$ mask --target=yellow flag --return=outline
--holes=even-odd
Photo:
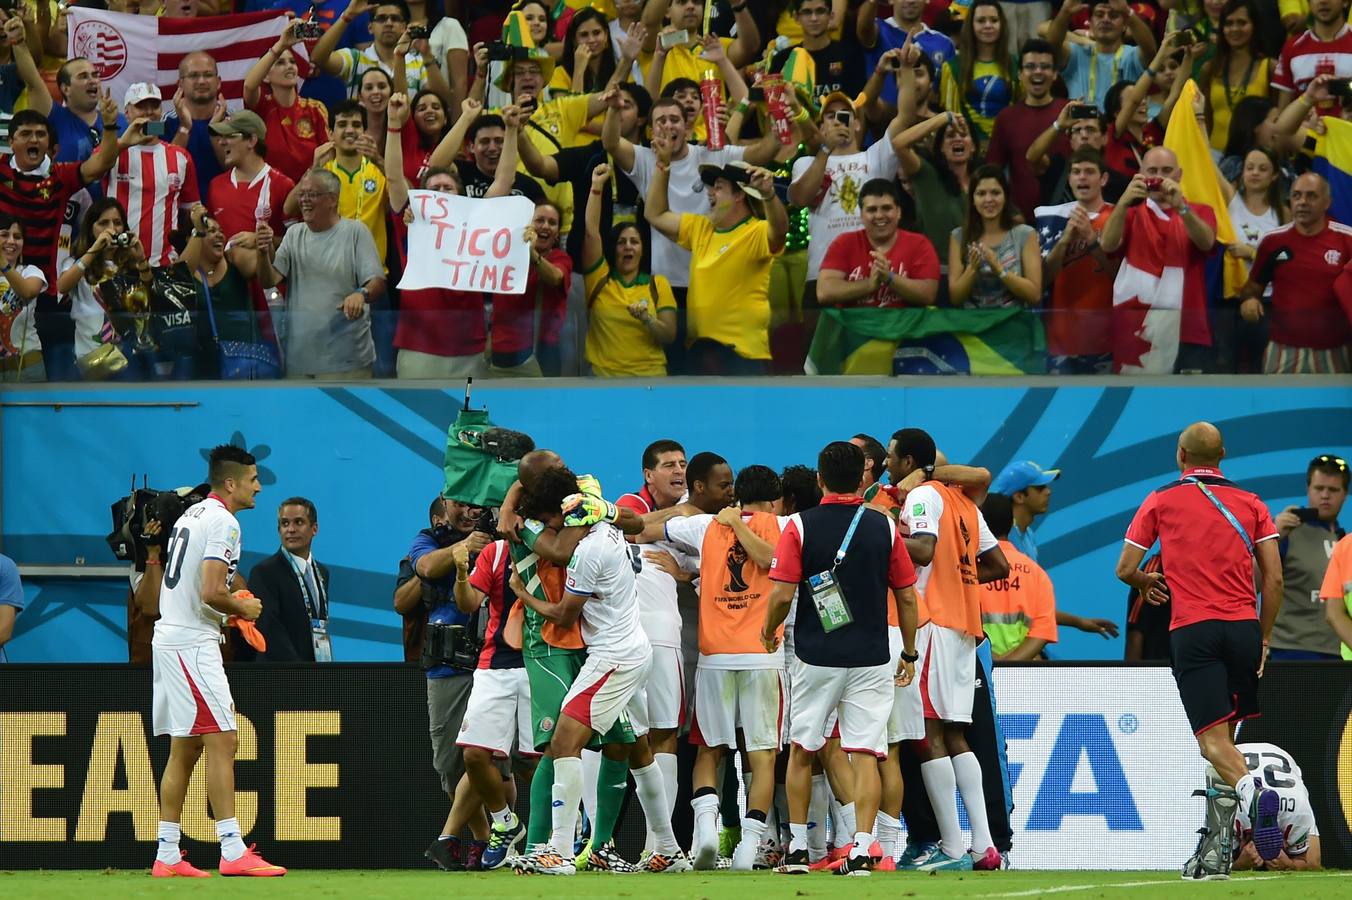
[[[1166,131],[1164,146],[1173,151],[1183,172],[1181,188],[1188,202],[1206,204],[1213,209],[1217,221],[1216,238],[1217,244],[1236,244],[1236,236],[1219,182],[1220,176],[1211,157],[1209,141],[1194,112],[1194,101],[1198,94],[1197,84],[1189,79],[1172,111]],[[1248,268],[1244,262],[1228,254],[1223,254],[1224,297],[1236,297],[1247,280]]]

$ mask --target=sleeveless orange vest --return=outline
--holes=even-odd
[[[730,527],[712,521],[706,530],[701,549],[699,632],[699,649],[703,655],[765,653],[759,637],[772,584],[768,572],[751,561]],[[778,543],[780,532],[777,516],[764,512],[752,512],[746,523],[752,532],[774,546]],[[782,637],[782,624],[776,633]]]
[[[933,481],[926,483],[938,491],[943,501],[943,510],[929,577],[920,602],[921,621],[931,621],[938,625],[968,634],[979,640],[983,635],[980,588],[976,565],[979,543],[979,513],[976,506],[960,489]]]

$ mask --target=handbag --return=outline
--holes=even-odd
[[[104,343],[77,359],[76,365],[85,381],[103,381],[124,371],[128,364],[127,358],[116,344]]]
[[[195,319],[196,291],[189,274],[186,280],[175,276],[172,266],[152,269],[151,302],[148,329],[160,352],[171,357],[195,356],[200,347]],[[165,310],[156,312],[156,305]]]
[[[282,367],[278,354],[271,344],[257,339],[256,323],[251,326],[256,340],[249,342],[220,340],[214,314],[211,291],[205,271],[199,267],[198,272],[207,303],[207,312],[213,338],[216,342],[220,369],[220,377],[225,380],[255,380],[276,379],[281,376]]]

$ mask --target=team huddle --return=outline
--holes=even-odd
[[[686,454],[676,441],[656,441],[643,452],[643,489],[610,503],[595,478],[576,475],[556,453],[536,449],[523,457],[498,519],[499,538],[455,553],[454,602],[463,613],[486,615],[482,644],[458,740],[465,764],[447,832],[484,810],[492,820],[480,867],[543,874],[772,870],[784,874],[995,870],[1008,867],[1010,802],[995,728],[990,653],[982,628],[980,585],[1007,577],[1010,566],[977,504],[991,484],[987,469],[947,464],[928,433],[910,427],[894,433],[886,448],[866,435],[825,445],[808,480],[752,464],[737,474],[715,453]],[[182,858],[178,823],[191,770],[206,748],[209,790],[221,840],[221,875],[285,875],[244,845],[233,812],[234,712],[219,650],[221,627],[258,618],[260,606],[237,576],[241,534],[233,513],[252,507],[259,488],[253,457],[228,445],[211,453],[211,496],[188,510],[170,534],[154,648],[154,731],[174,738],[163,780],[156,876],[207,876]],[[1318,834],[1298,766],[1275,745],[1239,745],[1258,785],[1241,810],[1234,789],[1210,772],[1205,826],[1193,873],[1319,861]],[[687,853],[671,826],[677,790],[676,738],[685,724],[697,752],[692,779],[693,840]],[[745,798],[739,842],[719,850],[720,772],[738,753]],[[646,822],[647,842],[637,863],[622,858],[613,839],[631,774]],[[699,650],[692,692],[686,689],[677,583],[692,581],[698,591]],[[513,754],[531,770],[527,821],[512,812],[507,764]],[[970,827],[970,844],[960,824],[955,794],[961,797]],[[578,845],[580,808],[591,829]]]

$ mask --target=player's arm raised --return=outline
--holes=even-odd
[[[233,590],[227,585],[228,565],[224,560],[208,559],[203,562],[201,571],[202,593],[202,602],[213,609],[225,615],[237,615],[249,620],[256,620],[261,612],[261,601],[251,595],[235,596],[246,589],[241,588]]]

